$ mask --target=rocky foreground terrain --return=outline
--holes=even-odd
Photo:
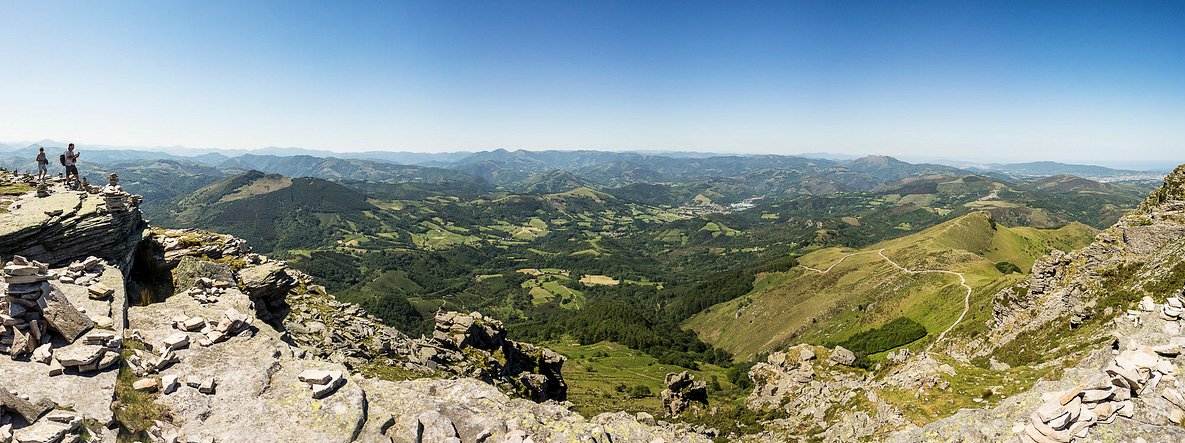
[[[69,191],[59,181],[39,189],[29,176],[0,171],[6,194],[0,200],[0,256],[4,261],[0,306],[0,442],[116,441],[120,435],[147,441],[194,442],[707,442],[714,431],[621,412],[586,418],[569,410],[562,372],[564,358],[548,349],[508,340],[501,323],[478,313],[439,312],[432,337],[411,338],[385,325],[356,306],[337,302],[308,276],[255,253],[239,238],[202,231],[149,229],[138,210],[139,199],[122,191],[115,176],[106,186]],[[748,372],[756,386],[745,402],[750,409],[777,412],[760,433],[722,437],[749,442],[813,441],[988,442],[1185,441],[1185,387],[1179,378],[1185,361],[1185,294],[1185,165],[1135,211],[1098,236],[1093,245],[1070,254],[1055,253],[1038,261],[1028,282],[992,296],[992,317],[977,334],[954,332],[928,352],[895,349],[875,368],[856,367],[856,356],[845,349],[797,345],[772,354]],[[704,399],[704,383],[683,374],[669,374],[663,403],[674,416]],[[1031,355],[1023,368],[1008,366],[1017,354]],[[984,391],[971,402],[965,389]],[[992,377],[1002,386],[980,383]]]
[[[0,442],[115,441],[120,438],[162,442],[627,442],[631,441],[702,442],[709,439],[687,427],[621,413],[586,418],[569,410],[561,370],[565,358],[547,349],[508,340],[500,322],[477,313],[439,312],[433,337],[411,338],[384,325],[355,306],[337,302],[306,276],[283,263],[252,253],[240,239],[208,232],[149,229],[138,209],[140,198],[124,193],[115,176],[107,186],[68,190],[60,180],[40,187],[29,176],[0,171],[6,189],[0,213],[0,255],[5,261],[0,289],[0,353]]]

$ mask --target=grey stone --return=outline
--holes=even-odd
[[[164,394],[169,394],[176,390],[179,385],[178,375],[165,375],[161,377],[161,392]]]
[[[48,420],[36,422],[30,426],[16,431],[14,440],[21,443],[55,443],[60,441],[70,430],[70,425]]]
[[[15,411],[24,418],[26,422],[33,423],[46,412],[54,407],[54,402],[46,398],[42,398],[35,401],[26,400],[20,396],[13,394],[5,385],[0,385],[0,404],[3,404],[7,408]]]
[[[61,292],[53,288],[43,294],[38,300],[38,304],[48,325],[63,335],[67,340],[71,342],[94,326],[94,322],[90,318],[78,311]]]
[[[100,359],[106,351],[105,347],[101,345],[88,345],[76,343],[59,349],[55,354],[56,359],[64,366],[77,366],[90,364]]]
[[[333,374],[330,371],[310,369],[303,372],[299,375],[299,380],[312,384],[326,384],[333,378]]]
[[[841,346],[836,346],[829,359],[832,363],[841,365],[850,366],[855,362],[856,358],[855,354]]]
[[[453,423],[450,419],[439,412],[434,410],[430,410],[419,413],[415,418],[419,425],[417,431],[414,441],[429,442],[436,442],[459,441],[459,437],[456,429]]]

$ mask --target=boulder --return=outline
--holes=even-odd
[[[228,264],[201,259],[191,256],[184,256],[172,271],[173,285],[177,292],[194,287],[200,279],[206,279],[228,281],[234,281],[234,273]]]
[[[297,280],[288,274],[288,268],[280,262],[271,261],[260,265],[246,268],[238,272],[238,280],[248,294],[255,305],[257,317],[266,321],[275,318],[283,318],[287,313],[288,308],[285,300],[287,292],[299,284]]]
[[[43,295],[36,301],[48,325],[63,335],[66,340],[71,342],[94,326],[94,321],[82,313],[55,287],[46,283],[43,287]]]
[[[853,365],[856,359],[856,357],[854,353],[840,346],[836,346],[828,360],[834,364],[849,366]]]

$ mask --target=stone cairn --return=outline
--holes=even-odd
[[[194,282],[194,286],[185,292],[185,293],[199,302],[205,304],[213,303],[218,301],[220,296],[225,293],[226,289],[232,286],[230,282],[219,281],[206,277],[201,277]]]
[[[115,172],[109,175],[109,184],[101,189],[100,193],[106,201],[106,210],[110,212],[121,211],[127,210],[128,204],[138,205],[140,201],[130,201],[138,197],[127,193],[123,191],[122,187],[118,184],[119,178]]]
[[[1023,442],[1052,443],[1063,443],[1088,438],[1091,425],[1113,423],[1117,417],[1132,418],[1136,413],[1137,404],[1150,406],[1167,402],[1173,406],[1168,408],[1167,421],[1179,425],[1185,418],[1185,396],[1176,387],[1179,371],[1169,359],[1180,355],[1185,342],[1185,337],[1172,337],[1169,344],[1158,346],[1147,346],[1132,340],[1122,352],[1114,349],[1115,357],[1101,372],[1087,375],[1081,383],[1067,391],[1042,394],[1045,403],[1031,414],[1029,423],[1013,427]],[[1180,315],[1185,313],[1185,302],[1177,296],[1171,296],[1161,311],[1161,318],[1175,322]],[[1151,297],[1145,297],[1138,305],[1140,311],[1156,311],[1156,305]],[[1139,322],[1139,310],[1128,313],[1128,318]]]

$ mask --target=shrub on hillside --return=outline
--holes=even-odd
[[[999,271],[1004,274],[1017,273],[1022,273],[1021,269],[1016,265],[1009,262],[1002,262],[995,263],[995,268]]]
[[[871,355],[911,343],[926,336],[927,332],[923,325],[905,317],[900,317],[881,327],[856,334],[839,344],[857,354]]]

